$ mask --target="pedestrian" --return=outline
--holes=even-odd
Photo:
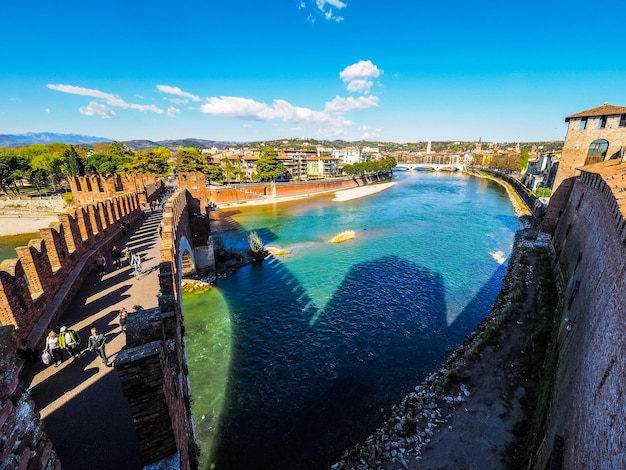
[[[120,310],[119,315],[119,324],[122,331],[122,332],[126,333],[127,327],[127,311],[123,306]]]
[[[73,358],[80,357],[81,353],[79,346],[80,342],[80,338],[78,334],[75,330],[71,329],[68,330],[64,325],[60,330],[60,334],[58,343],[61,349],[66,349],[69,355]]]
[[[92,352],[96,352],[106,366],[112,367],[112,364],[109,364],[105,349],[106,338],[104,334],[99,334],[94,326],[91,330],[91,335],[88,341],[88,349]]]
[[[132,253],[132,252],[128,246],[123,250],[123,252],[122,254],[126,261],[128,261],[130,264],[130,260]]]
[[[63,362],[63,358],[61,352],[59,344],[59,339],[57,335],[54,331],[50,331],[46,339],[46,344],[44,350],[45,351],[49,352],[54,362],[55,367],[57,367]]]
[[[138,279],[140,274],[143,273],[142,266],[141,258],[139,254],[135,253],[134,252],[131,256],[130,263],[132,267],[133,267],[135,271],[134,274],[136,279]]]
[[[163,220],[162,220],[159,225],[158,229],[159,237],[162,237],[162,233],[164,225],[164,224]]]
[[[114,262],[118,270],[121,266],[121,258],[122,254],[120,250],[119,250],[117,246],[113,246],[111,252],[112,257]]]
[[[96,264],[98,269],[98,271],[101,276],[105,273],[106,259],[102,253],[101,253],[97,256],[96,260]]]

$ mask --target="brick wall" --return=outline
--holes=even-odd
[[[268,182],[260,183],[249,183],[233,186],[214,188],[207,187],[205,174],[197,173],[182,173],[178,175],[178,188],[188,190],[193,198],[200,201],[200,210],[204,213],[210,203],[218,204],[233,203],[272,197],[285,197],[327,192],[354,187],[365,184],[386,180],[391,177],[391,173],[370,175],[363,177],[347,177],[304,182],[279,183],[273,184]]]
[[[553,186],[553,191],[542,228],[547,233],[553,233],[559,218],[570,198],[571,189],[575,179],[580,173],[580,167],[584,166],[588,151],[591,143],[596,140],[603,139],[610,143],[606,155],[607,159],[617,156],[621,148],[626,146],[626,128],[619,126],[620,115],[608,116],[605,128],[598,128],[600,116],[588,118],[585,129],[580,129],[581,119],[571,119],[568,123],[568,128],[558,169]]]
[[[626,321],[626,220],[626,164],[605,162],[597,172],[583,171],[579,177],[572,180],[571,196],[564,209],[553,237],[557,272],[562,280],[564,299],[564,312],[559,327],[559,368],[543,447],[539,451],[535,468],[545,468],[549,460],[555,436],[563,438],[563,468],[580,469],[607,469],[626,468],[626,415],[625,411],[626,379]]]
[[[0,382],[2,386],[0,390],[1,407],[0,412],[0,469],[39,469],[60,470],[61,464],[45,431],[43,423],[35,409],[29,390],[19,376],[19,369],[16,356],[17,336],[14,326],[0,327]]]
[[[132,221],[141,215],[137,194],[119,194],[112,199],[81,207],[75,210],[73,214],[63,214],[59,216],[59,222],[51,224],[48,228],[40,229],[41,238],[31,240],[27,246],[16,248],[17,258],[3,261],[0,265],[0,325],[14,325],[21,337],[28,337],[34,345],[41,340],[35,327],[44,314],[44,310],[54,304],[53,300],[70,272],[74,269],[84,255],[108,238],[117,236],[122,218]]]

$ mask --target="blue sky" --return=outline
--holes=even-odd
[[[407,142],[435,140],[477,140],[503,142],[557,140],[565,138],[565,116],[606,103],[626,106],[626,57],[621,21],[626,11],[626,2],[611,0],[596,4],[574,0],[507,2],[422,2],[414,0],[335,0],[213,1],[109,0],[105,2],[62,0],[9,0],[1,7],[3,22],[0,33],[0,134],[50,131],[100,136],[118,140],[196,138],[237,141],[270,140],[290,137]]]

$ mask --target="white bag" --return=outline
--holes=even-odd
[[[51,354],[46,350],[44,350],[41,357],[43,363],[47,365],[51,362]]]

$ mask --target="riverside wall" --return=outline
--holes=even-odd
[[[200,201],[200,210],[204,213],[211,204],[217,205],[224,204],[240,203],[258,200],[270,200],[289,197],[303,196],[346,189],[390,179],[393,173],[387,172],[363,176],[336,178],[303,182],[290,182],[286,183],[280,182],[247,183],[221,187],[207,186],[204,174],[197,172],[191,173],[179,173],[177,181],[178,187],[187,189],[194,198]]]
[[[558,368],[544,440],[536,456],[533,468],[557,468],[549,466],[559,464],[559,468],[584,469],[609,469],[626,468],[626,411],[624,397],[626,393],[626,323],[624,315],[626,310],[626,163],[612,161],[582,168],[579,176],[569,181],[571,193],[558,222],[552,241],[555,259],[555,271],[561,282],[563,301],[563,313],[558,329]]]

